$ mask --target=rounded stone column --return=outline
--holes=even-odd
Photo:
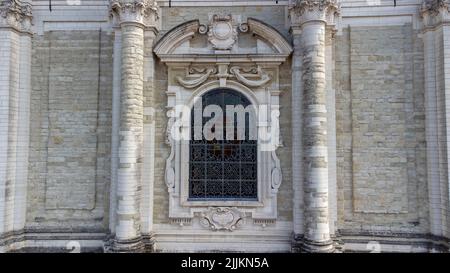
[[[143,27],[132,23],[122,24],[122,63],[121,70],[122,87],[120,99],[120,108],[119,158],[117,193],[117,214],[116,237],[119,240],[127,240],[139,237],[140,233],[139,195],[140,177],[140,164],[142,160],[143,118]]]
[[[27,196],[28,162],[29,145],[30,115],[32,34],[32,0],[2,0],[0,4],[0,112],[0,237],[9,238],[19,231],[24,229],[26,220]],[[8,242],[0,247],[0,251],[8,249]]]
[[[334,250],[333,243],[330,237],[328,198],[328,157],[327,134],[327,125],[325,61],[325,31],[328,17],[333,16],[337,10],[337,6],[335,0],[297,0],[291,8],[291,18],[293,25],[301,31],[300,48],[302,59],[302,75],[303,97],[302,112],[303,124],[302,128],[303,162],[304,234],[300,247],[300,251],[313,252],[330,252]]]
[[[121,81],[120,104],[120,120],[119,124],[117,180],[115,196],[116,200],[116,211],[115,236],[112,247],[114,251],[120,252],[131,251],[136,252],[144,250],[144,244],[142,240],[140,228],[140,207],[141,169],[143,154],[144,102],[144,29],[148,26],[148,22],[154,22],[156,17],[155,10],[155,2],[147,0],[134,1],[124,0],[116,0],[111,2],[111,11],[116,17],[121,30]]]

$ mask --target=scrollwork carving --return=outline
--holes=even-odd
[[[244,214],[240,212],[237,208],[223,207],[211,207],[205,211],[201,213],[201,217],[200,222],[202,225],[215,231],[220,230],[225,230],[232,231],[239,227],[244,218]]]
[[[173,190],[175,183],[175,172],[173,164],[173,162],[175,155],[175,145],[174,140],[172,136],[172,132],[176,117],[175,118],[175,113],[173,109],[170,109],[167,113],[168,118],[168,122],[166,130],[166,144],[170,146],[170,154],[166,161],[165,176],[165,181],[168,188],[169,192],[173,191]]]
[[[198,30],[199,33],[202,34],[206,34],[208,31],[208,26],[203,24],[200,24]]]
[[[245,33],[249,31],[249,27],[248,23],[241,23],[240,25],[239,23],[239,28],[240,32]]]
[[[247,78],[240,72],[241,68],[235,66],[230,68],[230,73],[236,77],[236,79],[245,85],[249,87],[258,87],[263,85],[267,83],[271,80],[271,76],[267,73],[262,70],[259,66],[256,69],[256,73],[254,72],[255,70],[251,70],[251,72],[261,78],[258,80],[252,80]]]
[[[178,76],[177,75],[176,79],[180,84],[186,88],[194,88],[200,85],[206,81],[213,73],[217,73],[215,68],[206,68],[203,70],[198,70],[195,68],[191,68],[186,76],[186,77],[191,77],[191,74],[193,74],[196,72],[203,73],[205,74],[201,75],[194,79],[188,80],[189,79],[183,79],[182,77]]]

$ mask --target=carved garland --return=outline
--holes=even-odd
[[[198,70],[194,68],[191,68],[186,76],[186,78],[187,78],[194,74],[195,75],[200,75],[196,77],[198,78],[190,79],[192,80],[184,79],[179,76],[176,77],[177,81],[183,86],[187,88],[194,88],[200,85],[206,81],[211,75],[217,73],[217,70],[214,68],[205,68],[202,70]],[[202,74],[195,74],[195,72],[204,73]]]
[[[252,80],[248,79],[240,72],[241,68],[235,66],[230,68],[230,73],[236,77],[238,81],[249,87],[258,87],[264,85],[270,81],[271,79],[270,75],[263,71],[260,66],[256,67],[256,73],[254,69],[249,70],[261,78],[259,79],[261,80]]]
[[[218,78],[227,78],[233,76],[240,82],[245,85],[249,87],[258,87],[262,86],[266,84],[271,80],[271,76],[266,72],[259,66],[249,69],[243,68],[236,66],[234,66],[229,69],[229,74],[224,72],[217,74],[218,69],[212,68],[205,68],[201,70],[193,68],[190,68],[184,79],[180,76],[176,77],[177,82],[186,88],[191,89],[199,86],[208,80],[213,75]],[[250,76],[259,78],[258,80],[254,80],[247,77]],[[192,73],[195,71],[196,73]]]

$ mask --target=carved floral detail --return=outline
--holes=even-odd
[[[301,15],[305,12],[308,11],[325,11],[326,9],[333,8],[338,9],[337,0],[295,0],[292,8]]]
[[[18,0],[1,0],[0,9],[0,26],[7,25],[5,26],[10,26],[22,31],[30,31],[31,26],[32,14],[32,6],[26,2],[22,2]]]
[[[424,28],[433,27],[444,22],[448,22],[450,19],[450,0],[424,0],[421,7],[420,14],[423,21]]]
[[[244,217],[244,214],[240,212],[237,208],[223,207],[211,207],[205,211],[201,213],[201,218],[200,223],[204,226],[209,228],[213,230],[225,230],[232,231],[236,229],[241,223]]]
[[[153,18],[153,21],[157,20],[159,17],[158,13],[159,9],[156,1],[152,0],[135,0],[131,1],[121,0],[112,0],[110,6],[110,13],[112,17],[117,17],[119,22],[126,22],[149,23]]]
[[[433,15],[437,15],[440,12],[441,8],[446,9],[448,10],[446,11],[450,11],[450,1],[448,0],[424,0],[422,3],[422,13],[427,12],[428,12]]]
[[[335,24],[335,19],[340,13],[340,7],[337,0],[294,0],[292,6],[290,6],[292,13],[296,16],[300,18],[300,21],[320,20],[324,20],[330,24]]]

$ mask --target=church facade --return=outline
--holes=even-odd
[[[423,252],[448,252],[450,233],[450,146],[450,4],[448,0],[301,0],[278,1],[100,0],[0,0],[0,252]]]

